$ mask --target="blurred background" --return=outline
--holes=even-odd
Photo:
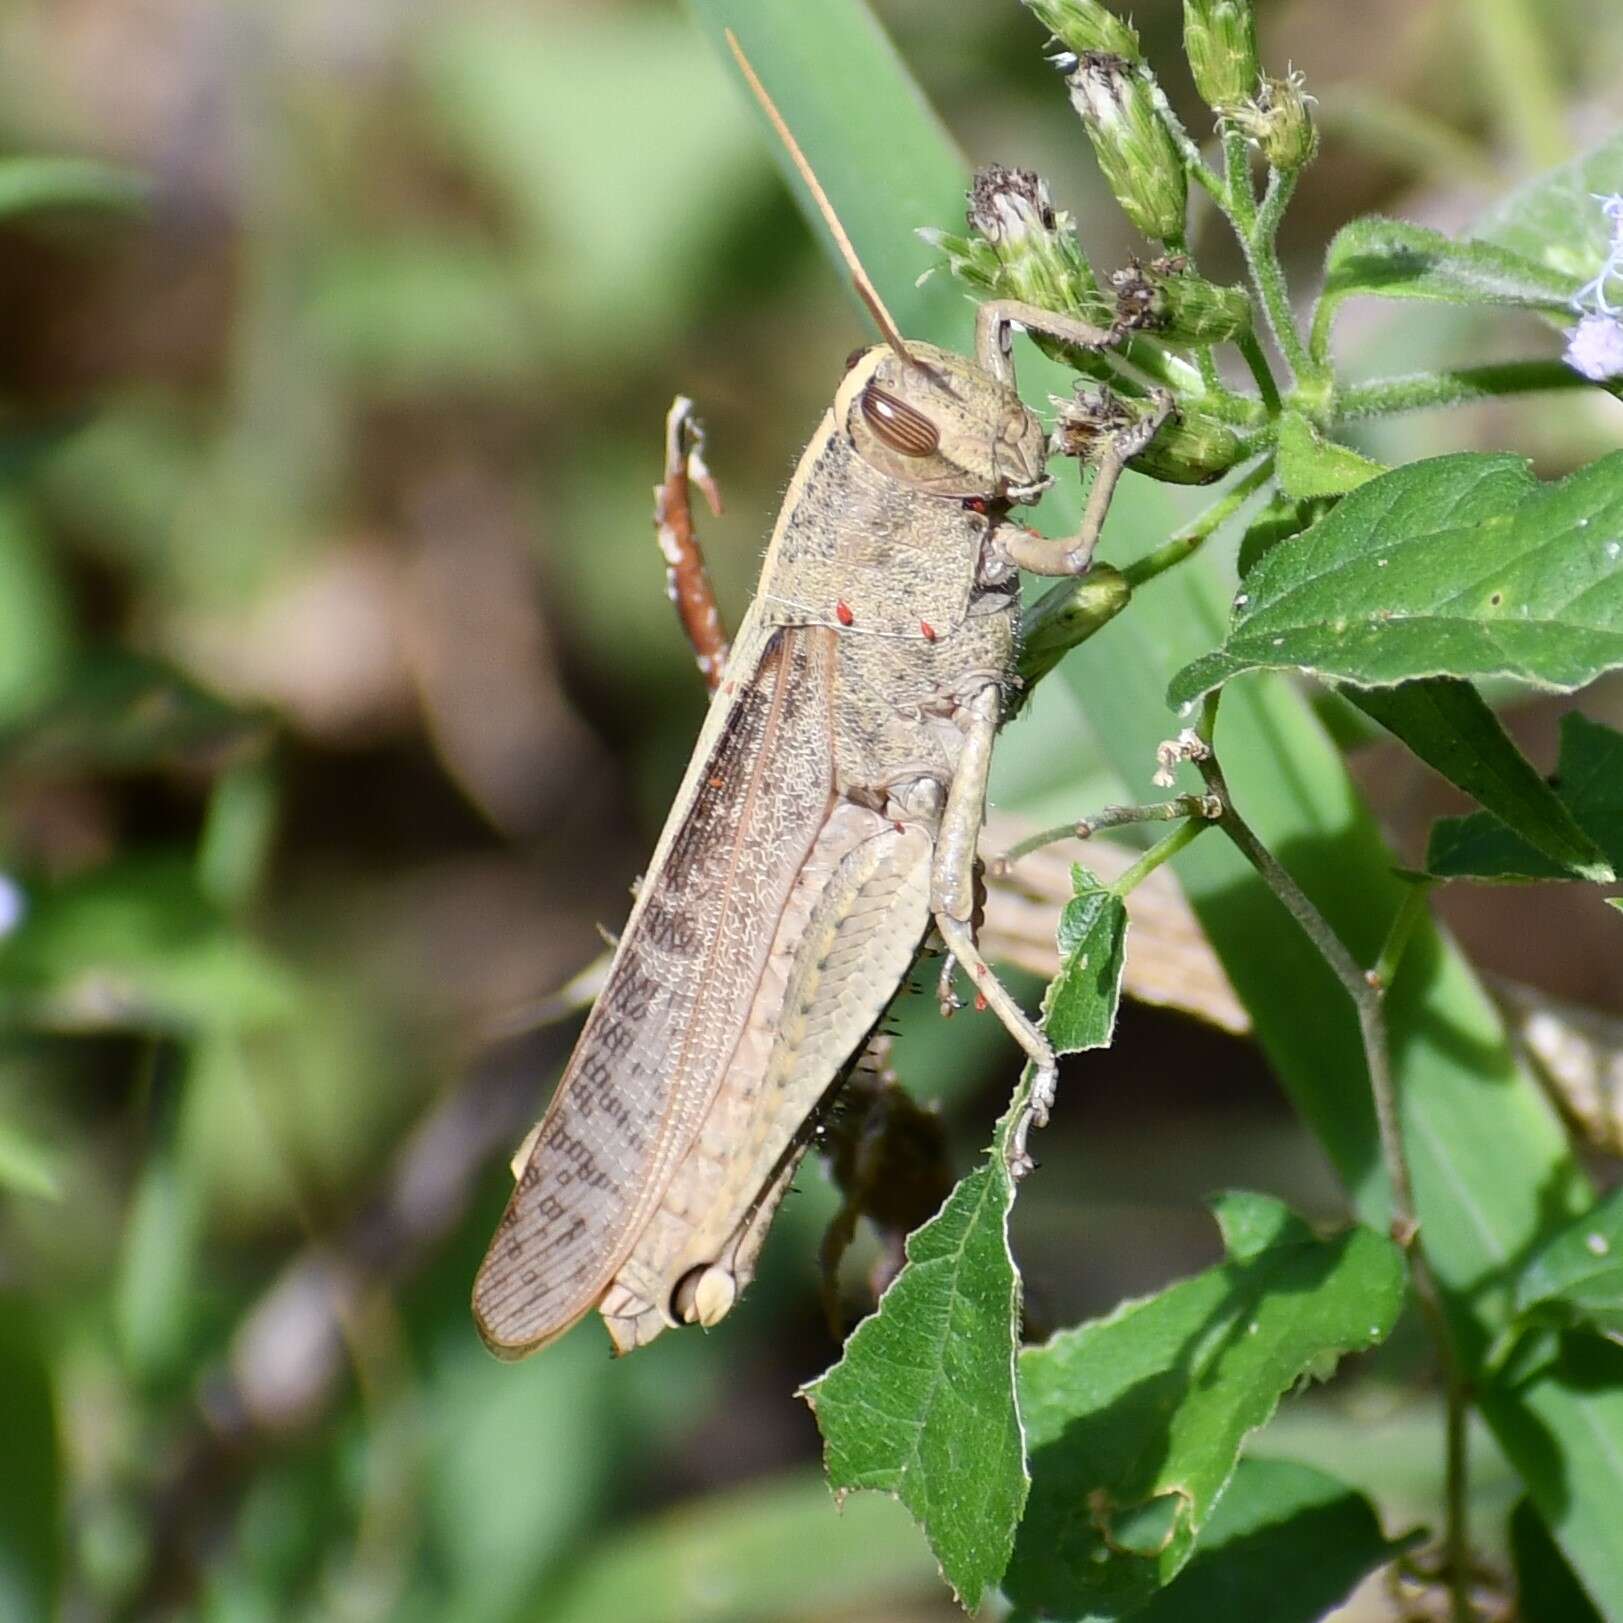
[[[0,1616],[269,1618],[918,1619],[956,1616],[906,1515],[886,1501],[831,1508],[811,1416],[792,1392],[837,1355],[817,1299],[816,1243],[837,1199],[809,1160],[747,1300],[714,1335],[675,1334],[617,1365],[595,1320],[525,1366],[498,1366],[473,1333],[466,1292],[509,1182],[505,1159],[548,1096],[575,1026],[536,1021],[619,923],[697,729],[705,697],[668,605],[649,520],[665,407],[678,389],[698,399],[729,512],[702,527],[723,605],[736,622],[785,481],[864,327],[795,215],[739,94],[674,2],[442,0],[9,0],[0,7],[0,134],[6,155],[73,154],[125,164],[151,188],[142,205],[112,189],[0,219],[0,1544]],[[1263,0],[1264,55],[1307,72],[1327,141],[1286,231],[1301,286],[1335,227],[1373,208],[1460,230],[1512,181],[1599,139],[1623,117],[1623,34],[1610,1]],[[1219,1184],[1266,1188],[1331,1219],[1343,1197],[1248,1044],[1176,1014],[1128,1007],[1115,1049],[1074,1067],[1016,1221],[1035,1330],[1075,1321],[1216,1258],[1200,1195]],[[1104,191],[1028,16],[1011,0],[881,0],[875,7],[969,156],[1038,167],[1104,267],[1138,247]],[[1377,1491],[1395,1530],[1434,1502],[1440,1455],[1421,1346],[1402,1337],[1351,1380],[1285,1414],[1269,1443]],[[1484,966],[1567,1001],[1623,1015],[1612,924],[1552,888],[1448,897],[1449,917]],[[942,1107],[956,1175],[971,1166],[1015,1074],[991,1017],[943,1028],[923,995],[903,1015],[902,1078]],[[1568,401],[1405,420],[1362,442],[1391,461],[1469,444],[1525,450],[1552,476],[1619,442],[1619,409]],[[1087,720],[1057,684],[1005,738],[996,794],[1003,808],[1065,818],[1149,787],[1078,778]],[[1534,324],[1358,306],[1338,329],[1357,374],[1556,348]],[[1404,857],[1452,800],[1400,754],[1368,743],[1355,763]],[[1197,130],[1174,0],[1138,0],[1146,52]],[[1537,762],[1552,766],[1558,706],[1532,704],[1510,718]],[[1513,1491],[1485,1443],[1477,1456],[1484,1518]],[[1616,688],[1584,696],[1587,713],[1623,723]],[[1198,242],[1209,275],[1238,270],[1219,242]]]

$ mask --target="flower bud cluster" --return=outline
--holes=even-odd
[[[1150,333],[1174,346],[1213,345],[1246,336],[1252,327],[1252,306],[1248,292],[1243,286],[1219,286],[1192,273],[1183,255],[1167,255],[1143,265],[1135,260],[1110,278],[1116,293],[1118,322],[1125,327]]]
[[[965,237],[927,229],[920,234],[944,255],[954,276],[997,297],[1016,299],[1056,312],[1080,315],[1103,323],[1109,319],[1109,304],[1077,239],[1071,216],[1054,208],[1046,183],[1032,171],[991,164],[977,171],[968,199],[967,222],[971,233]]]
[[[1182,403],[1162,425],[1147,445],[1130,459],[1127,466],[1160,481],[1179,484],[1206,484],[1220,477],[1239,461],[1245,448],[1231,427],[1188,403]],[[1085,461],[1096,459],[1108,441],[1135,434],[1156,409],[1150,402],[1124,397],[1108,389],[1094,389],[1081,385],[1073,400],[1053,402],[1060,410],[1051,448],[1058,454],[1077,457]]]

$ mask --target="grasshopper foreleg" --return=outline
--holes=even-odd
[[[1035,1074],[1025,1106],[1009,1138],[1008,1161],[1012,1175],[1021,1177],[1034,1165],[1025,1147],[1029,1127],[1045,1125],[1055,1094],[1057,1067],[1052,1046],[998,979],[977,949],[971,924],[975,902],[975,858],[982,824],[993,743],[1000,718],[1001,696],[995,683],[980,688],[960,709],[959,718],[966,737],[941,817],[932,872],[931,909],[946,948],[970,976],[979,994],[1031,1060]]]
[[[703,459],[704,436],[688,397],[677,396],[666,418],[665,478],[654,489],[656,537],[667,566],[667,587],[708,688],[712,693],[719,684],[730,648],[693,522],[690,485],[699,485],[713,514],[719,516],[722,508],[719,490]]]
[[[998,529],[995,541],[1006,557],[1020,568],[1039,575],[1064,576],[1085,574],[1089,568],[1118,484],[1129,460],[1144,450],[1174,411],[1173,397],[1164,391],[1155,391],[1153,413],[1107,437],[1097,455],[1095,475],[1078,533],[1071,537],[1047,538],[1008,523]]]

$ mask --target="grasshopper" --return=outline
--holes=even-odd
[[[886,341],[855,355],[794,475],[771,535],[757,590],[720,669],[708,715],[597,1000],[532,1144],[472,1292],[483,1339],[500,1358],[519,1358],[551,1342],[596,1307],[622,1354],[681,1323],[717,1324],[751,1278],[760,1247],[828,1096],[898,990],[931,927],[1035,1067],[1027,1112],[1009,1139],[1012,1170],[1028,1170],[1027,1128],[1045,1122],[1057,1079],[1052,1047],[985,963],[974,941],[975,865],[993,746],[1015,670],[1019,570],[1058,576],[1084,574],[1122,467],[1160,423],[1104,449],[1078,535],[1049,540],[1007,520],[1010,506],[1034,502],[1049,486],[1046,431],[1016,393],[1010,339],[1018,325],[1088,349],[1111,344],[1123,333],[1007,299],[979,306],[973,359],[901,337],[793,137],[731,35],[739,65],[818,204]]]

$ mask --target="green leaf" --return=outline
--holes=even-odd
[[[1338,496],[1354,489],[1387,469],[1382,465],[1345,446],[1325,439],[1303,414],[1288,410],[1280,419],[1276,465],[1279,486],[1286,496],[1298,500]]]
[[[1519,1623],[1604,1623],[1600,1613],[1584,1591],[1532,1503],[1524,1498],[1515,1505],[1510,1518],[1510,1551],[1516,1578],[1516,1616]]]
[[[91,159],[54,156],[16,157],[0,160],[0,219],[42,210],[91,209],[129,212],[141,208],[151,199],[150,183],[132,171]]]
[[[1555,484],[1539,484],[1520,459],[1498,455],[1451,455],[1407,465],[1361,486],[1299,540],[1268,553],[1246,579],[1245,599],[1220,650],[1182,668],[1170,686],[1172,704],[1190,703],[1242,671],[1293,668],[1363,686],[1384,686],[1424,676],[1505,677],[1552,689],[1573,689],[1623,661],[1623,452],[1616,451]]]
[[[947,1580],[966,1608],[974,1610],[1003,1573],[1026,1498],[1028,1480],[1014,1390],[1014,1360],[1019,1316],[1019,1283],[1007,1238],[1007,1219],[1014,1193],[1004,1153],[1010,1117],[1004,1118],[985,1164],[958,1184],[941,1212],[906,1241],[907,1263],[885,1293],[878,1310],[856,1328],[836,1366],[802,1389],[823,1433],[828,1479],[837,1490],[872,1489],[896,1495],[923,1526]]]
[[[1367,1498],[1311,1466],[1285,1460],[1242,1459],[1204,1530],[1193,1559],[1178,1577],[1133,1616],[1141,1623],[1209,1623],[1215,1619],[1243,1619],[1247,1623],[1316,1623],[1336,1609],[1363,1578],[1407,1549],[1415,1539],[1388,1540]]]
[[[1328,499],[1298,501],[1276,491],[1249,525],[1241,541],[1237,563],[1238,572],[1243,580],[1267,552],[1278,544],[1299,534],[1324,515],[1335,503]]]
[[[1068,1054],[1109,1046],[1112,1039],[1124,966],[1126,911],[1122,900],[1081,867],[1073,867],[1074,898],[1064,906],[1057,930],[1061,967],[1045,1000],[1045,1029],[1058,1054]]]
[[[1611,228],[1596,199],[1623,192],[1623,133],[1612,134],[1587,153],[1521,184],[1480,220],[1473,235],[1535,261],[1579,286],[1597,275],[1608,254]]]
[[[1486,808],[1506,834],[1513,828],[1529,846],[1546,856],[1561,874],[1606,884],[1615,878],[1613,866],[1564,799],[1534,769],[1513,742],[1494,711],[1471,684],[1448,678],[1432,678],[1379,689],[1360,689],[1344,684],[1338,690],[1352,703],[1403,741],[1416,755]],[[1623,754],[1621,750],[1612,779],[1619,801],[1619,822],[1623,825]]]
[[[1618,1189],[1562,1231],[1533,1257],[1518,1279],[1515,1300],[1518,1314],[1536,1322],[1589,1329],[1623,1345],[1623,1189]]]
[[[5,1395],[0,1410],[0,1508],[0,1617],[41,1620],[55,1616],[63,1549],[60,1452],[53,1380],[29,1302],[8,1291],[0,1291],[0,1389]]]
[[[1016,1189],[1008,1167],[1009,1136],[1024,1107],[1032,1079],[1029,1067],[982,1166],[959,1182],[940,1213],[908,1238],[905,1264],[873,1314],[853,1332],[837,1365],[802,1390],[823,1432],[828,1479],[837,1490],[874,1489],[896,1495],[922,1524],[949,1584],[971,1611],[1007,1566],[1029,1484],[1016,1384],[1021,1284],[1009,1245],[1007,1221]],[[1113,1029],[1123,968],[1126,916],[1122,901],[1081,868],[1072,870],[1077,896],[1065,907],[1059,927],[1060,970],[1044,998],[1044,1026],[1058,1054],[1107,1046]]]
[[[1559,764],[1553,794],[1575,825],[1599,851],[1612,872],[1623,871],[1623,734],[1572,711],[1562,719]],[[1548,842],[1532,842],[1527,826],[1485,812],[1439,820],[1432,828],[1426,860],[1427,871],[1441,878],[1470,878],[1505,881],[1573,878],[1573,866],[1556,860]],[[1607,883],[1611,873],[1581,875]]]
[[[1228,1194],[1214,1202],[1229,1261],[1021,1353],[1019,1387],[1033,1474],[1030,1499],[1003,1588],[1016,1605],[1045,1616],[1102,1619],[1124,1616],[1143,1604],[1186,1566],[1236,1467],[1244,1440],[1271,1417],[1281,1397],[1306,1377],[1327,1377],[1340,1357],[1384,1340],[1403,1304],[1406,1270],[1393,1242],[1362,1227],[1323,1241],[1279,1202],[1256,1194]]]
[[[1329,331],[1343,300],[1356,295],[1468,305],[1509,306],[1570,318],[1569,301],[1578,284],[1575,279],[1512,250],[1487,242],[1458,242],[1437,231],[1407,222],[1372,216],[1351,222],[1336,234],[1327,250],[1325,287],[1313,319],[1313,344],[1320,353],[1328,343]]]

